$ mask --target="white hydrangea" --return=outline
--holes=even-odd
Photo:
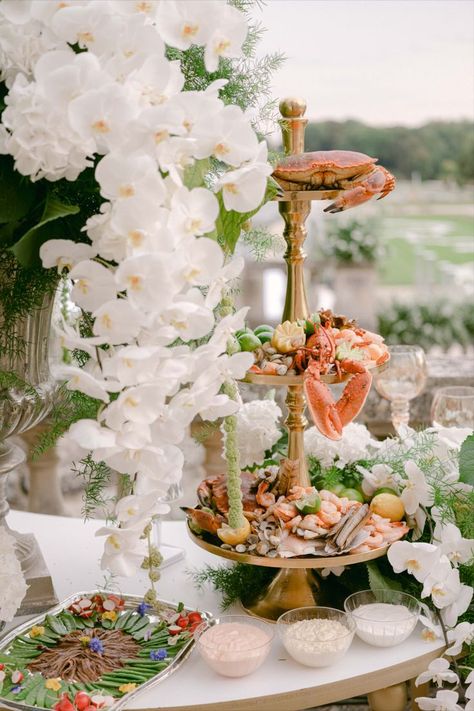
[[[244,404],[237,414],[237,433],[241,466],[245,467],[263,463],[265,451],[272,448],[281,436],[281,432],[278,426],[278,422],[282,415],[281,408],[272,400],[255,400]]]
[[[15,553],[15,539],[8,533],[7,529],[0,525],[0,621],[8,622],[12,620],[24,597],[27,590],[27,586],[22,572],[20,563]]]
[[[328,468],[335,465],[342,469],[347,465],[369,457],[372,450],[378,446],[377,441],[373,439],[368,429],[363,424],[351,423],[344,428],[341,439],[336,441],[329,440],[314,427],[307,429],[304,435],[305,451],[307,456],[314,456],[320,463],[322,468]]]

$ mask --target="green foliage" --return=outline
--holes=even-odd
[[[244,244],[249,247],[252,254],[256,261],[263,261],[268,258],[269,253],[275,254],[279,252],[283,251],[285,244],[283,238],[279,235],[273,234],[269,232],[263,227],[251,228],[242,232],[241,238]]]
[[[427,351],[435,345],[446,349],[457,343],[467,348],[474,339],[474,323],[473,310],[470,303],[463,304],[436,301],[422,304],[395,303],[378,314],[378,332],[386,339],[387,343],[414,345],[419,345]]]
[[[84,394],[79,391],[72,391],[67,389],[65,385],[61,385],[52,410],[48,419],[50,425],[47,430],[42,433],[36,443],[32,453],[32,458],[37,458],[56,444],[58,439],[66,432],[73,423],[81,419],[96,419],[99,409],[103,403]]]
[[[13,165],[14,162],[12,157],[4,155],[0,155],[0,224],[11,223],[15,223],[22,219],[30,210],[33,206],[35,201],[37,189],[36,185],[14,170]],[[2,239],[2,231],[0,228],[0,243]]]
[[[446,167],[454,165],[457,178],[461,183],[474,179],[472,158],[474,149],[474,143],[471,123],[467,121],[447,122],[435,121],[416,128],[397,126],[377,127],[369,126],[355,120],[341,121],[326,121],[309,124],[306,130],[306,147],[308,151],[319,150],[342,149],[358,151],[379,159],[379,162],[391,171],[398,177],[411,178],[413,173],[419,174],[423,180],[442,179],[447,176]]]
[[[89,453],[87,456],[80,460],[79,465],[73,464],[72,471],[84,480],[84,487],[82,516],[86,520],[92,517],[97,510],[101,510],[107,512],[108,505],[112,499],[106,495],[105,489],[110,482],[112,474],[110,467],[102,461],[96,462]]]
[[[25,268],[18,263],[12,253],[0,248],[0,358],[4,358],[10,361],[12,370],[14,365],[15,356],[23,353],[26,344],[18,335],[15,327],[17,320],[42,307],[45,295],[54,292],[58,279],[55,270],[46,270],[41,267]]]
[[[461,447],[459,460],[460,480],[465,483],[474,486],[474,434],[471,434],[466,438]]]
[[[373,221],[365,221],[354,219],[339,222],[337,220],[331,221],[325,241],[321,246],[321,250],[324,256],[346,264],[358,264],[375,263],[383,256],[383,252],[378,235],[377,224]]]
[[[29,229],[13,246],[12,250],[18,260],[23,266],[30,267],[35,263],[39,264],[39,249],[43,243],[51,238],[56,230],[49,223],[78,213],[81,209],[76,205],[69,205],[62,203],[52,195],[48,194],[46,200],[43,213],[40,218],[38,223]],[[64,227],[62,225],[58,228],[61,235]]]
[[[250,591],[258,591],[271,582],[277,571],[268,568],[237,563],[230,567],[206,565],[203,569],[190,571],[188,573],[196,587],[201,590],[207,585],[211,585],[216,591],[222,594],[221,606],[224,611],[234,603],[247,597]]]
[[[368,573],[369,586],[372,591],[381,590],[402,590],[402,586],[398,580],[394,580],[383,575],[379,569],[376,562],[373,561],[366,564]]]
[[[21,391],[30,397],[40,402],[39,395],[36,389],[17,375],[16,373],[9,371],[0,371],[0,397],[3,390],[8,390],[13,389]]]

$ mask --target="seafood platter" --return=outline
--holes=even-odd
[[[294,475],[295,464],[285,459],[280,466],[241,473],[244,514],[251,526],[246,540],[231,540],[227,524],[228,501],[225,475],[219,475],[205,479],[198,488],[199,507],[185,508],[191,533],[197,538],[219,550],[221,556],[256,564],[279,567],[285,564],[285,559],[290,559],[293,565],[298,558],[302,567],[330,567],[369,560],[385,554],[388,546],[408,533],[409,529],[404,520],[394,520],[402,517],[404,511],[401,507],[393,514],[383,516],[376,512],[377,508],[370,503],[351,499],[328,490],[294,485],[285,492]]]
[[[0,641],[0,707],[20,710],[49,709],[56,711],[97,711],[101,709],[119,709],[146,688],[158,683],[178,668],[189,654],[194,645],[196,630],[203,631],[212,619],[212,615],[162,601],[153,609],[137,596],[109,594],[95,591],[73,595],[49,611],[17,627]]]

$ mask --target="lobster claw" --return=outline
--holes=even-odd
[[[343,427],[340,416],[336,408],[336,404],[332,394],[327,385],[321,382],[319,368],[315,361],[311,361],[304,374],[303,381],[304,390],[308,407],[314,424],[323,435],[332,440],[337,440],[341,439]]]

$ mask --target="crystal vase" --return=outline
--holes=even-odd
[[[7,440],[10,436],[23,433],[42,421],[47,415],[52,407],[55,390],[55,384],[50,373],[48,356],[49,336],[54,298],[54,292],[45,296],[41,307],[32,311],[24,317],[17,319],[13,327],[9,327],[8,338],[3,341],[9,345],[0,351],[0,526],[7,528],[17,541],[17,552],[26,578],[37,575],[36,570],[42,558],[34,536],[11,531],[6,520],[9,509],[6,494],[7,475],[24,461],[25,455],[21,448]],[[0,331],[5,325],[0,305]]]

